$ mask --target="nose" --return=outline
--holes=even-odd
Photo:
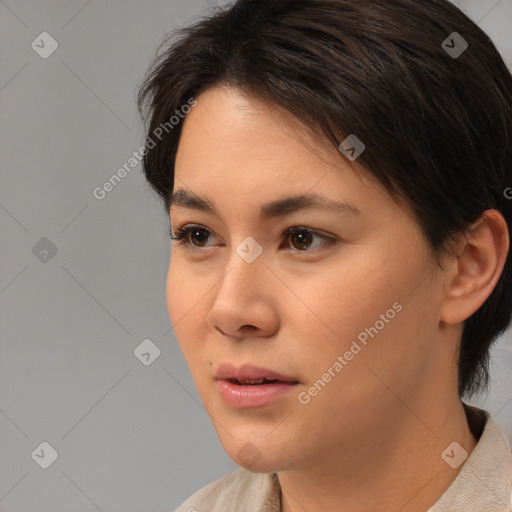
[[[264,255],[260,255],[255,261],[248,263],[234,251],[223,277],[213,291],[214,295],[212,306],[207,317],[207,321],[210,326],[224,336],[239,339],[246,337],[268,337],[274,334],[279,326],[278,307],[279,299],[279,288],[282,295],[283,293],[282,285],[267,266]]]

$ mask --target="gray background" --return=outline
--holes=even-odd
[[[137,1],[99,0],[48,1],[0,0],[1,77],[0,82],[0,150],[1,154],[0,225],[1,232],[0,299],[1,344],[0,373],[0,511],[171,511],[197,488],[237,467],[224,452],[204,410],[171,329],[165,298],[165,279],[169,257],[168,220],[136,166],[102,201],[95,198],[92,190],[103,185],[141,146],[143,134],[135,103],[136,90],[163,34],[190,21],[198,13],[208,11],[209,2],[168,0]],[[512,337],[509,330],[493,351],[493,382],[490,394],[477,401],[491,412],[512,441]],[[512,64],[512,0],[462,1],[455,2],[491,36],[508,62]],[[134,349],[148,338],[162,351],[159,357],[147,366],[134,356]],[[60,46],[45,60],[30,45],[35,40],[47,50],[50,45],[35,38],[47,30]],[[50,452],[39,446],[45,440],[60,454],[47,470],[35,462],[49,460]],[[146,358],[155,359],[154,347]]]

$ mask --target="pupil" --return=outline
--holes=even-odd
[[[205,234],[205,231],[200,229],[196,229],[198,230],[193,231],[191,235],[194,237],[201,233],[206,236],[202,236],[204,237],[199,236],[200,239],[203,238],[202,242],[207,241],[208,237],[208,234]]]
[[[294,233],[294,237],[298,238],[300,240],[298,245],[302,244],[306,244],[307,247],[310,244],[307,242],[311,242],[310,237],[311,239],[312,234],[306,231],[303,231],[298,233]],[[304,247],[300,247],[298,248],[302,248]]]

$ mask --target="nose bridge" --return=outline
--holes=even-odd
[[[229,293],[235,292],[235,295],[250,293],[250,288],[263,282],[263,274],[268,272],[263,254],[263,248],[253,237],[247,237],[240,243],[234,247],[229,257],[228,266],[228,271],[224,277],[220,292],[225,291]]]

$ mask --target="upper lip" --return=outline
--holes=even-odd
[[[295,378],[281,374],[272,370],[246,364],[238,368],[230,364],[221,364],[218,368],[215,377],[219,380],[235,379],[239,381],[250,380],[262,378],[269,380],[277,380],[285,382],[299,382]]]

